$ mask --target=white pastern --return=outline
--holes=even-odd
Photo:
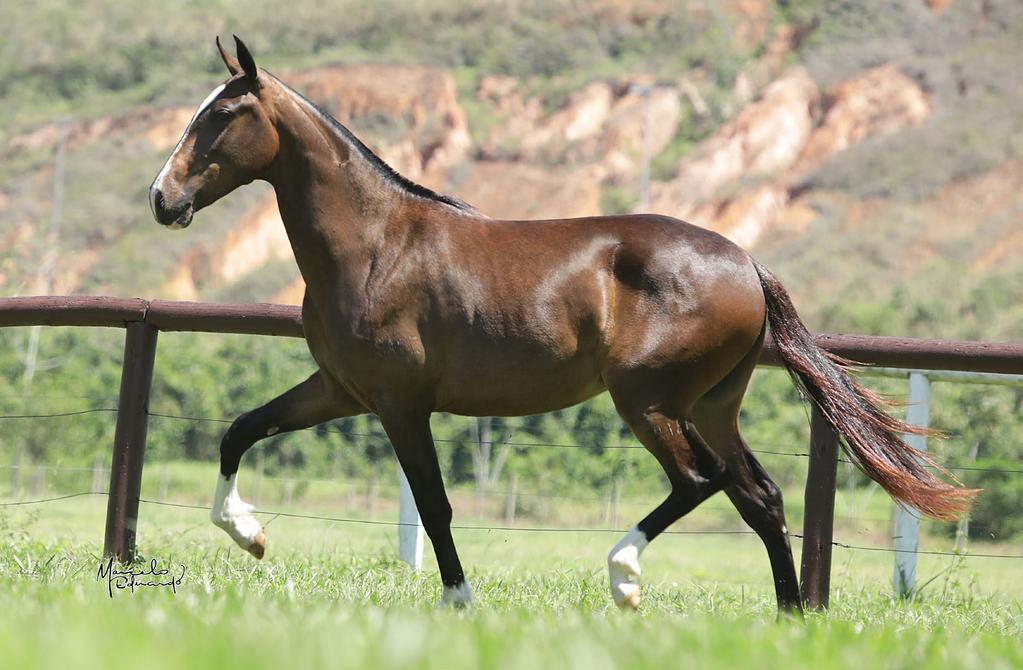
[[[213,523],[227,532],[238,545],[258,558],[262,557],[265,541],[261,525],[251,513],[255,508],[241,499],[237,491],[237,473],[227,477],[218,473],[218,478],[213,505],[210,516]]]
[[[467,608],[473,605],[473,591],[467,580],[462,583],[454,587],[444,586],[441,601],[441,607]]]
[[[610,590],[617,605],[622,608],[637,609],[639,604],[641,592],[640,580],[641,574],[639,559],[640,555],[649,543],[644,532],[637,527],[633,527],[610,552],[608,558],[608,566],[610,581]]]

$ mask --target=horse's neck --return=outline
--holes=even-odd
[[[322,126],[324,122],[307,113],[295,102],[290,117],[280,128],[281,144],[279,160],[270,179],[276,191],[280,212],[304,279],[312,291],[325,284],[330,291],[347,288],[354,290],[364,286],[374,259],[380,255],[400,218],[396,216],[401,204],[401,196],[388,186],[363,156],[336,133]]]

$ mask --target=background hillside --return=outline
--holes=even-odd
[[[173,234],[153,223],[146,191],[199,101],[225,77],[212,37],[238,33],[261,64],[328,109],[401,173],[432,188],[456,195],[496,218],[534,218],[648,210],[676,216],[721,232],[752,251],[785,281],[809,325],[818,330],[990,340],[1023,340],[1023,62],[1023,6],[1015,0],[769,0],[417,1],[291,0],[282,14],[281,3],[189,2],[173,9],[136,1],[50,0],[40,8],[21,3],[6,9],[0,39],[0,283],[3,294],[84,293],[173,299],[300,302],[302,286],[269,189],[256,183],[201,213],[188,231]],[[248,367],[228,362],[252,353],[252,345],[191,341],[181,358],[161,363],[162,401],[173,410],[225,417],[269,396],[264,379],[299,380],[310,363],[292,344],[258,345],[268,363]],[[961,438],[960,448],[981,444],[980,457],[1013,457],[1022,434],[1020,392],[950,389],[938,416]],[[43,351],[53,364],[35,380],[36,388],[85,387],[93,403],[114,384],[119,347],[103,334],[44,334]],[[760,440],[800,447],[803,413],[787,381],[761,375],[750,412]],[[534,435],[570,439],[588,421],[600,444],[624,437],[605,398],[589,409],[573,410],[533,426]],[[21,375],[27,334],[1,331],[4,381],[11,397],[27,397]],[[158,440],[184,445],[189,458],[212,458],[220,428],[184,434],[155,426]],[[86,463],[107,434],[97,424],[73,452]],[[21,427],[39,460],[53,457],[45,435]],[[451,473],[470,478],[469,452],[451,455]]]
[[[291,2],[285,18],[273,3],[199,3],[168,12],[145,3],[92,1],[13,8],[4,30],[0,78],[0,218],[4,223],[0,281],[8,295],[38,292],[39,261],[51,242],[54,153],[67,117],[67,160],[57,246],[56,291],[185,298],[298,301],[302,291],[267,188],[250,187],[207,212],[182,236],[152,226],[144,194],[197,103],[224,75],[211,41],[216,32],[243,34],[263,64],[328,108],[401,172],[435,189],[456,194],[496,217],[545,217],[650,209],[718,229],[763,258],[789,283],[811,322],[818,328],[1004,340],[1020,334],[1019,267],[1023,126],[1023,87],[1017,46],[1023,42],[1023,8],[1013,1],[721,2],[416,2]],[[640,203],[644,154],[650,155],[652,184],[648,203]],[[913,314],[909,303],[923,304],[926,314]]]

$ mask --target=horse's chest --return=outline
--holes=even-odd
[[[348,378],[369,377],[375,378],[396,373],[411,374],[422,368],[425,362],[425,354],[423,344],[414,320],[395,318],[385,320],[365,315],[354,315],[330,334],[333,357]]]
[[[317,363],[342,378],[351,379],[362,376],[377,376],[392,368],[413,369],[424,359],[422,343],[414,320],[385,310],[376,309],[370,304],[362,303],[353,305],[343,305],[331,310],[316,309],[307,304],[305,309],[306,337]]]

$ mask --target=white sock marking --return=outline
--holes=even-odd
[[[441,607],[467,608],[473,604],[473,591],[467,580],[462,583],[454,587],[444,586],[441,601]]]
[[[222,84],[212,91],[207,97],[199,106],[186,127],[177,144],[154,181],[150,190],[150,201],[154,213],[156,209],[156,192],[161,189],[161,183],[169,170],[173,158],[180,148],[184,140],[196,119],[216,98],[224,89],[226,85]]]
[[[252,545],[262,528],[259,522],[250,512],[255,508],[241,499],[237,491],[237,473],[226,478],[218,473],[217,485],[210,517],[213,523],[227,532],[238,545],[247,551]]]
[[[640,579],[641,573],[639,561],[640,555],[649,543],[644,532],[637,527],[633,527],[611,551],[608,557],[608,565],[611,593],[617,605],[622,608],[629,607],[633,609],[638,607],[640,599]]]

